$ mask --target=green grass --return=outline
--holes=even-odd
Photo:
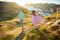
[[[12,35],[7,35],[4,37],[0,37],[0,40],[14,40],[14,36]]]

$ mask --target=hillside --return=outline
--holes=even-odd
[[[20,10],[25,10],[25,8],[21,6],[16,4],[17,3],[11,2],[0,2],[0,21],[13,19],[14,18],[17,16]]]
[[[60,40],[60,13],[54,13],[53,15],[53,13],[49,16],[43,17],[44,20],[42,21],[44,22],[37,25],[38,26],[38,30],[37,28],[36,30],[32,24],[32,15],[28,13],[31,13],[27,11],[26,12],[26,9],[25,8],[20,6],[15,3],[11,2],[0,2],[0,21],[3,21],[1,22],[0,23],[0,40],[16,40],[14,39],[19,38],[19,40]],[[27,12],[27,16],[25,16],[24,23],[24,31],[26,32],[23,32],[24,34],[23,36],[22,32],[22,30],[20,26],[20,20],[17,18],[16,17],[18,14],[20,10],[25,10],[26,13]],[[12,19],[14,20],[11,20]],[[8,21],[5,21],[6,20]]]
[[[46,20],[45,18],[46,22],[43,23],[38,25],[38,29],[35,29],[33,28],[27,32],[26,32],[25,36],[23,40],[60,40],[60,14],[52,14],[49,16],[47,16]]]

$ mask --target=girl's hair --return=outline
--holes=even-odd
[[[32,9],[32,13],[34,16],[36,11],[34,9],[33,11]]]

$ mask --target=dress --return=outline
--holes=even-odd
[[[21,11],[18,16],[19,16],[20,22],[20,26],[23,27],[23,23],[24,17],[24,13]]]
[[[32,24],[35,25],[38,23],[41,23],[42,21],[42,16],[40,16],[36,11],[35,16],[33,14],[32,19]]]

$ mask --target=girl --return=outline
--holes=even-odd
[[[19,16],[20,21],[20,25],[22,28],[22,33],[24,31],[23,26],[24,15],[24,11],[20,11]]]
[[[32,17],[32,24],[35,28],[39,28],[37,26],[38,23],[41,23],[42,19],[42,17],[39,13],[34,10],[32,12],[33,16]]]

